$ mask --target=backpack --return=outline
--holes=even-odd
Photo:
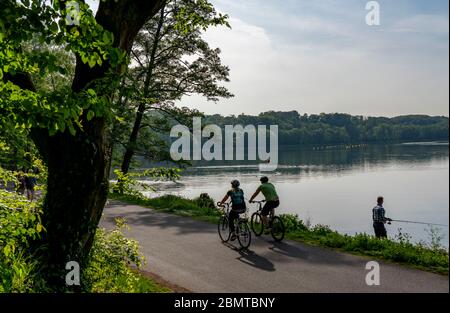
[[[230,193],[231,200],[233,205],[240,205],[245,204],[244,193],[242,189],[238,189],[236,190],[231,190]]]

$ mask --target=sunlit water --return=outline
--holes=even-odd
[[[276,172],[268,175],[277,188],[281,201],[277,214],[291,213],[312,224],[325,224],[342,233],[354,234],[363,232],[373,233],[371,211],[379,195],[384,196],[387,216],[394,219],[436,223],[448,225],[449,213],[449,143],[432,143],[379,145],[342,149],[315,150],[297,147],[281,148],[279,152],[280,164]],[[203,193],[207,193],[217,201],[221,199],[229,188],[230,180],[239,179],[248,199],[259,184],[260,173],[257,164],[238,162],[234,164],[222,162],[198,162],[187,171],[178,183],[157,183],[158,195],[167,194],[174,194],[190,198],[196,197]],[[425,225],[401,223],[394,223],[387,227],[389,236],[394,237],[398,234],[399,228],[410,235],[414,241],[430,242],[429,226]],[[443,237],[442,244],[448,247],[448,226],[438,228]],[[154,192],[147,195],[154,196]],[[251,210],[256,210],[252,205]]]

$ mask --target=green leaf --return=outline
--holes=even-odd
[[[92,68],[97,64],[96,59],[95,57],[91,57],[88,62],[89,67]]]
[[[63,120],[59,120],[57,123],[59,130],[61,130],[61,132],[64,132],[65,128],[65,122]]]
[[[11,251],[11,247],[8,245],[7,245],[3,248],[3,252],[6,257],[8,257]]]
[[[106,44],[112,44],[113,40],[113,34],[109,32],[105,31],[103,34],[103,42]]]
[[[51,32],[53,33],[57,33],[59,30],[58,24],[55,22],[53,22],[50,27]]]
[[[69,132],[70,132],[72,136],[75,136],[76,135],[76,131],[75,128],[74,128],[72,123],[70,123],[66,126],[69,128]]]
[[[95,113],[91,110],[89,110],[87,114],[87,119],[88,121],[92,120],[92,119],[95,115]]]

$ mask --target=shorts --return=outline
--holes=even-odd
[[[269,215],[270,211],[271,211],[279,206],[280,204],[279,200],[275,200],[277,201],[267,201],[264,206],[261,212],[261,215],[264,216],[265,216]]]
[[[385,226],[383,222],[374,222],[373,225],[376,237],[379,238],[387,238],[387,232]]]

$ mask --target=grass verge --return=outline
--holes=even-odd
[[[394,239],[387,239],[381,240],[366,234],[358,234],[353,236],[341,234],[332,230],[328,226],[318,225],[311,227],[307,226],[296,215],[281,215],[286,227],[286,238],[312,245],[330,248],[340,251],[370,257],[408,266],[427,271],[448,275],[449,265],[449,255],[447,250],[436,245],[431,246],[420,243],[412,243],[407,234],[400,234]],[[109,198],[154,209],[158,211],[192,218],[216,224],[220,215],[218,211],[210,206],[204,207],[200,197],[192,200],[170,195],[157,198],[148,198],[131,195],[110,194]]]
[[[165,286],[165,284],[160,282],[155,281],[153,277],[150,277],[143,272],[135,270],[133,271],[136,276],[135,288],[134,288],[136,293],[170,293],[174,291],[169,286]]]

